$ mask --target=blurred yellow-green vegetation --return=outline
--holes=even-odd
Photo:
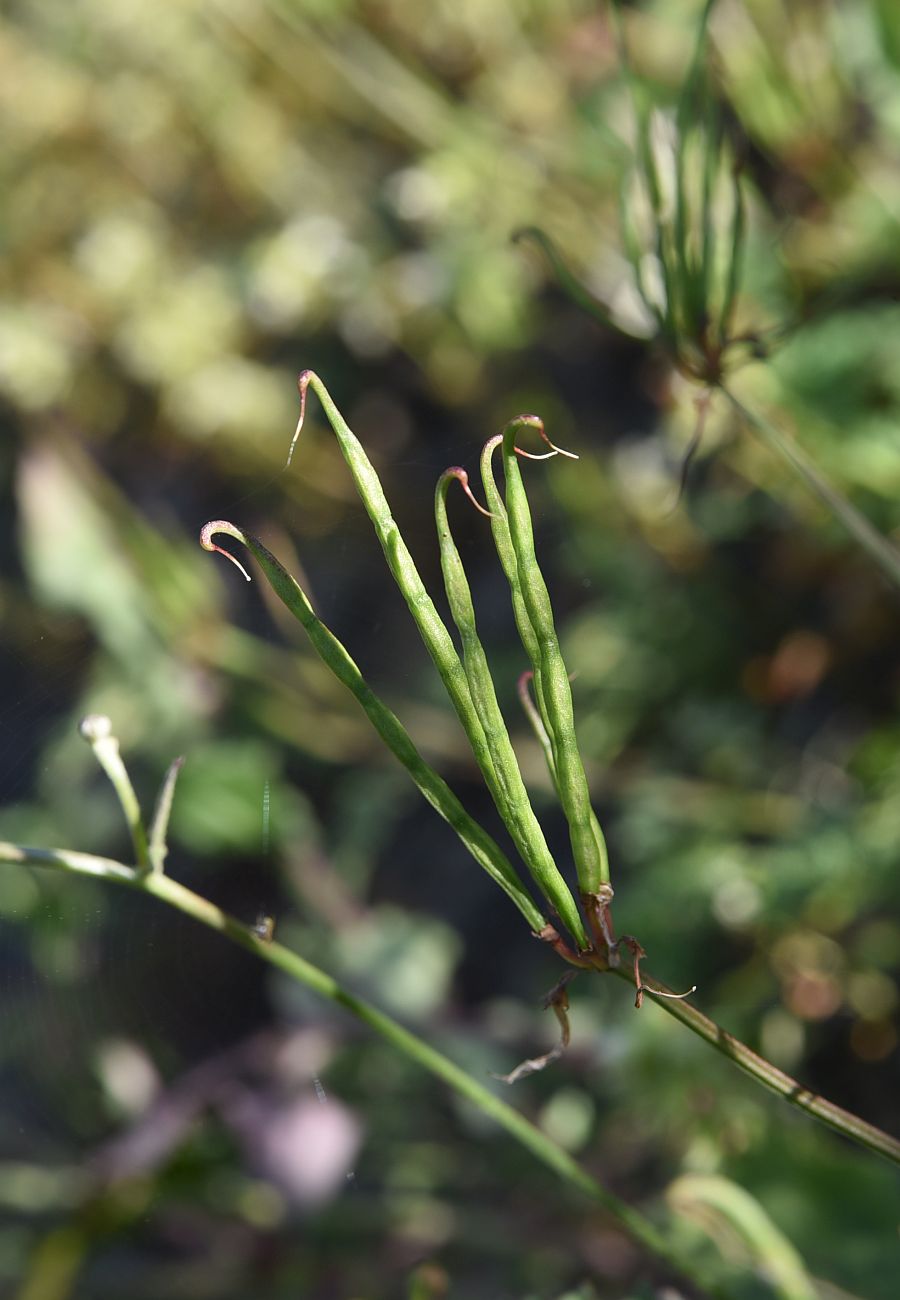
[[[326,425],[314,409],[287,472],[299,369],[317,369],[370,454],[426,581],[439,590],[432,485],[448,463],[475,465],[482,442],[518,411],[535,409],[579,459],[526,472],[598,812],[608,834],[619,927],[640,937],[655,974],[675,986],[698,983],[701,1007],[806,1084],[884,1128],[896,1127],[900,821],[900,607],[897,594],[805,486],[715,399],[680,502],[679,469],[695,425],[694,391],[649,336],[619,232],[633,169],[634,115],[608,6],[583,0],[70,0],[8,0],[0,17],[0,380],[1,838],[127,855],[125,828],[75,724],[88,711],[111,715],[146,806],[173,756],[186,755],[173,815],[169,871],[246,919],[272,914],[281,938],[410,1023],[481,1078],[549,1047],[556,1031],[539,1002],[560,971],[416,792],[268,594],[197,548],[199,526],[222,516],[253,530],[305,581],[319,610],[473,813],[496,829],[467,747],[395,589]],[[379,1042],[182,918],[90,883],[4,867],[0,873],[0,1293],[23,1300],[185,1297],[583,1299],[664,1294],[661,1270],[530,1158]],[[886,536],[900,528],[900,8],[891,0],[719,0],[711,18],[709,64],[714,97],[743,153],[748,241],[736,325],[778,343],[733,376],[740,399],[777,423]],[[889,1168],[766,1095],[652,1005],[635,1014],[625,988],[585,977],[573,985],[573,1047],[552,1069],[518,1083],[509,1096],[619,1195],[651,1213],[680,1210],[685,1241],[746,1268],[748,1295],[890,1298],[896,1286],[898,1188]],[[514,696],[523,658],[484,520],[463,513],[458,532],[499,689],[549,839],[566,867],[565,828]],[[621,21],[635,78],[670,123],[702,6],[693,0],[625,5]],[[561,292],[540,250],[511,237],[528,225],[543,229],[613,323],[598,324]]]

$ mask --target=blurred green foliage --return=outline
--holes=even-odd
[[[583,0],[295,0],[9,1],[0,17],[2,516],[2,837],[125,853],[125,831],[74,723],[87,711],[112,715],[145,803],[174,754],[185,753],[168,868],[243,915],[273,914],[281,937],[402,1013],[475,1073],[502,1072],[555,1039],[536,1008],[559,972],[400,774],[276,606],[201,553],[194,538],[206,518],[233,515],[305,575],[320,610],[476,816],[487,804],[328,436],[310,427],[290,474],[281,471],[295,419],[294,374],[314,365],[371,453],[426,578],[439,575],[430,516],[433,481],[521,409],[534,409],[582,461],[528,473],[594,794],[610,842],[618,924],[638,936],[668,983],[700,985],[701,1006],[812,1087],[888,1128],[896,1098],[900,761],[897,597],[798,481],[714,404],[683,503],[675,511],[679,463],[694,428],[693,392],[646,340],[618,229],[619,192],[630,170],[634,128],[608,11]],[[663,1280],[632,1246],[475,1116],[356,1029],[186,923],[84,883],[4,870],[0,878],[0,1289],[14,1297],[391,1296],[651,1296]],[[713,92],[745,148],[748,248],[740,327],[789,326],[783,346],[739,375],[742,398],[770,411],[885,534],[898,530],[900,10],[888,0],[719,0],[711,21]],[[678,1178],[727,1178],[758,1199],[826,1295],[892,1296],[897,1194],[889,1171],[764,1095],[652,1006],[635,1015],[624,989],[585,979],[573,985],[573,1047],[559,1065],[518,1085],[513,1098],[620,1194],[651,1209]],[[554,846],[566,842],[537,749],[514,711],[520,658],[502,580],[479,520],[459,538],[504,704]],[[320,1086],[339,1107],[336,1130],[362,1143],[321,1199],[293,1200],[265,1153],[275,1121]],[[692,50],[697,0],[652,0],[623,9],[625,36],[639,84],[670,117]],[[590,322],[557,291],[541,257],[509,236],[538,223],[630,339]],[[86,1184],[103,1159],[119,1171],[106,1198],[86,1204]],[[114,1138],[150,1128],[159,1149],[126,1160]],[[745,1240],[714,1229],[711,1243],[750,1266]],[[147,1125],[151,1101],[182,1123]]]

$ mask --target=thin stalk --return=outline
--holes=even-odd
[[[642,970],[640,977],[644,992],[670,1015],[679,1020],[723,1055],[769,1090],[844,1136],[900,1165],[900,1141],[842,1108],[809,1090],[730,1034],[688,1002],[675,997],[667,986]],[[613,968],[615,974],[635,986],[633,970],[626,966]]]
[[[99,764],[112,785],[121,807],[130,833],[136,861],[141,870],[151,870],[151,864],[148,839],[139,803],[129,775],[121,757],[118,739],[112,735],[109,719],[102,715],[89,715],[82,719],[79,728],[80,735],[89,743]]]
[[[163,871],[167,850],[167,833],[177,779],[184,762],[184,757],[178,757],[171,763],[165,775],[157,800],[150,828],[149,839],[149,858],[154,871]]]
[[[344,1008],[419,1066],[436,1076],[494,1121],[564,1181],[600,1206],[640,1245],[713,1295],[728,1295],[674,1245],[641,1213],[634,1209],[606,1189],[542,1131],[444,1055],[364,999],[350,992],[324,971],[275,940],[260,937],[253,926],[244,923],[165,874],[156,872],[143,873],[117,862],[61,850],[42,850],[0,842],[0,861],[37,866],[53,866],[76,873],[102,877],[150,895],[217,932],[322,997]]]
[[[573,853],[582,893],[591,896],[609,883],[608,859],[602,834],[598,842],[587,781],[576,738],[571,688],[555,630],[549,593],[536,558],[531,518],[515,445],[516,432],[523,428],[544,428],[536,416],[520,416],[506,427],[503,437],[503,449],[508,523],[516,558],[518,577],[526,610],[538,645],[541,688],[550,724],[549,730],[553,741],[561,802],[568,822]]]
[[[546,921],[523,886],[514,869],[495,841],[469,815],[441,777],[421,756],[399,719],[375,694],[345,647],[317,616],[303,590],[275,557],[254,537],[229,522],[219,520],[207,524],[201,532],[201,544],[208,550],[218,551],[237,563],[234,556],[217,546],[212,539],[219,534],[226,534],[241,542],[257,560],[274,592],[303,627],[313,647],[326,665],[359,702],[383,741],[406,769],[425,798],[451,826],[474,858],[513,901],[534,932],[541,933]]]
[[[141,877],[138,867],[100,856],[71,850],[38,848],[0,841],[0,862],[41,867],[51,867],[67,873],[98,878],[133,887]]]
[[[828,480],[809,458],[796,442],[786,437],[764,417],[750,410],[727,388],[721,386],[720,390],[741,418],[761,439],[768,447],[778,453],[796,472],[844,525],[848,531],[878,565],[889,580],[900,588],[900,553]]]
[[[473,702],[482,721],[496,776],[496,788],[491,789],[491,794],[519,852],[542,891],[582,948],[587,947],[587,939],[575,900],[556,865],[530,801],[497,697],[487,659],[478,634],[474,607],[463,563],[449,526],[446,498],[450,482],[457,479],[468,493],[468,476],[464,470],[455,467],[446,471],[438,481],[435,494],[435,517],[444,582],[452,617],[459,633],[463,650],[463,662]]]

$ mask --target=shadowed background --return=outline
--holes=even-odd
[[[75,726],[87,711],[111,715],[145,807],[174,755],[183,754],[168,870],[247,920],[272,914],[279,937],[408,1021],[482,1078],[552,1045],[556,1025],[539,1007],[560,971],[417,793],[266,591],[197,548],[206,519],[228,517],[258,534],[304,582],[321,614],[474,814],[497,827],[471,758],[315,402],[288,472],[299,369],[316,368],[370,454],[426,582],[440,589],[431,492],[447,464],[475,466],[482,442],[519,411],[534,410],[581,461],[526,466],[538,537],[574,689],[579,735],[610,846],[618,925],[640,938],[660,979],[700,987],[699,1005],[808,1085],[887,1128],[895,1121],[900,759],[897,595],[788,470],[715,404],[680,504],[679,469],[694,427],[694,394],[645,335],[618,232],[618,204],[629,174],[633,122],[608,9],[578,0],[356,3],[351,0],[10,1],[0,21],[1,311],[0,833],[4,839],[126,855],[119,812]],[[475,1115],[358,1028],[183,919],[91,883],[5,868],[0,873],[0,1293],[18,1297],[393,1296],[652,1296],[661,1276],[632,1246]],[[900,18],[891,2],[721,0],[713,17],[710,55],[716,93],[744,148],[750,226],[740,326],[801,323],[777,352],[741,373],[742,394],[780,422],[884,533],[900,525],[900,239]],[[651,1005],[636,1015],[625,988],[583,978],[573,985],[573,1048],[552,1070],[517,1084],[510,1097],[621,1195],[652,1210],[678,1175],[719,1173],[757,1195],[832,1295],[890,1296],[897,1191],[888,1170],[768,1097]],[[565,828],[514,697],[523,659],[485,521],[454,500],[452,508],[498,690],[550,841],[567,867]],[[698,4],[661,0],[624,9],[624,28],[636,74],[670,110],[691,54]],[[544,228],[619,328],[597,324],[561,293],[538,250],[510,237],[529,224]],[[108,1200],[84,1212],[84,1178],[95,1169],[111,1180]],[[697,1249],[741,1250],[714,1217],[715,1248],[687,1221]]]

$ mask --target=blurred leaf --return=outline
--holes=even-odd
[[[697,1223],[713,1239],[724,1257],[741,1260],[747,1254],[755,1271],[769,1283],[774,1294],[785,1300],[816,1300],[818,1292],[806,1271],[801,1257],[755,1198],[734,1182],[719,1175],[684,1174],[667,1189],[667,1199],[675,1211]]]

